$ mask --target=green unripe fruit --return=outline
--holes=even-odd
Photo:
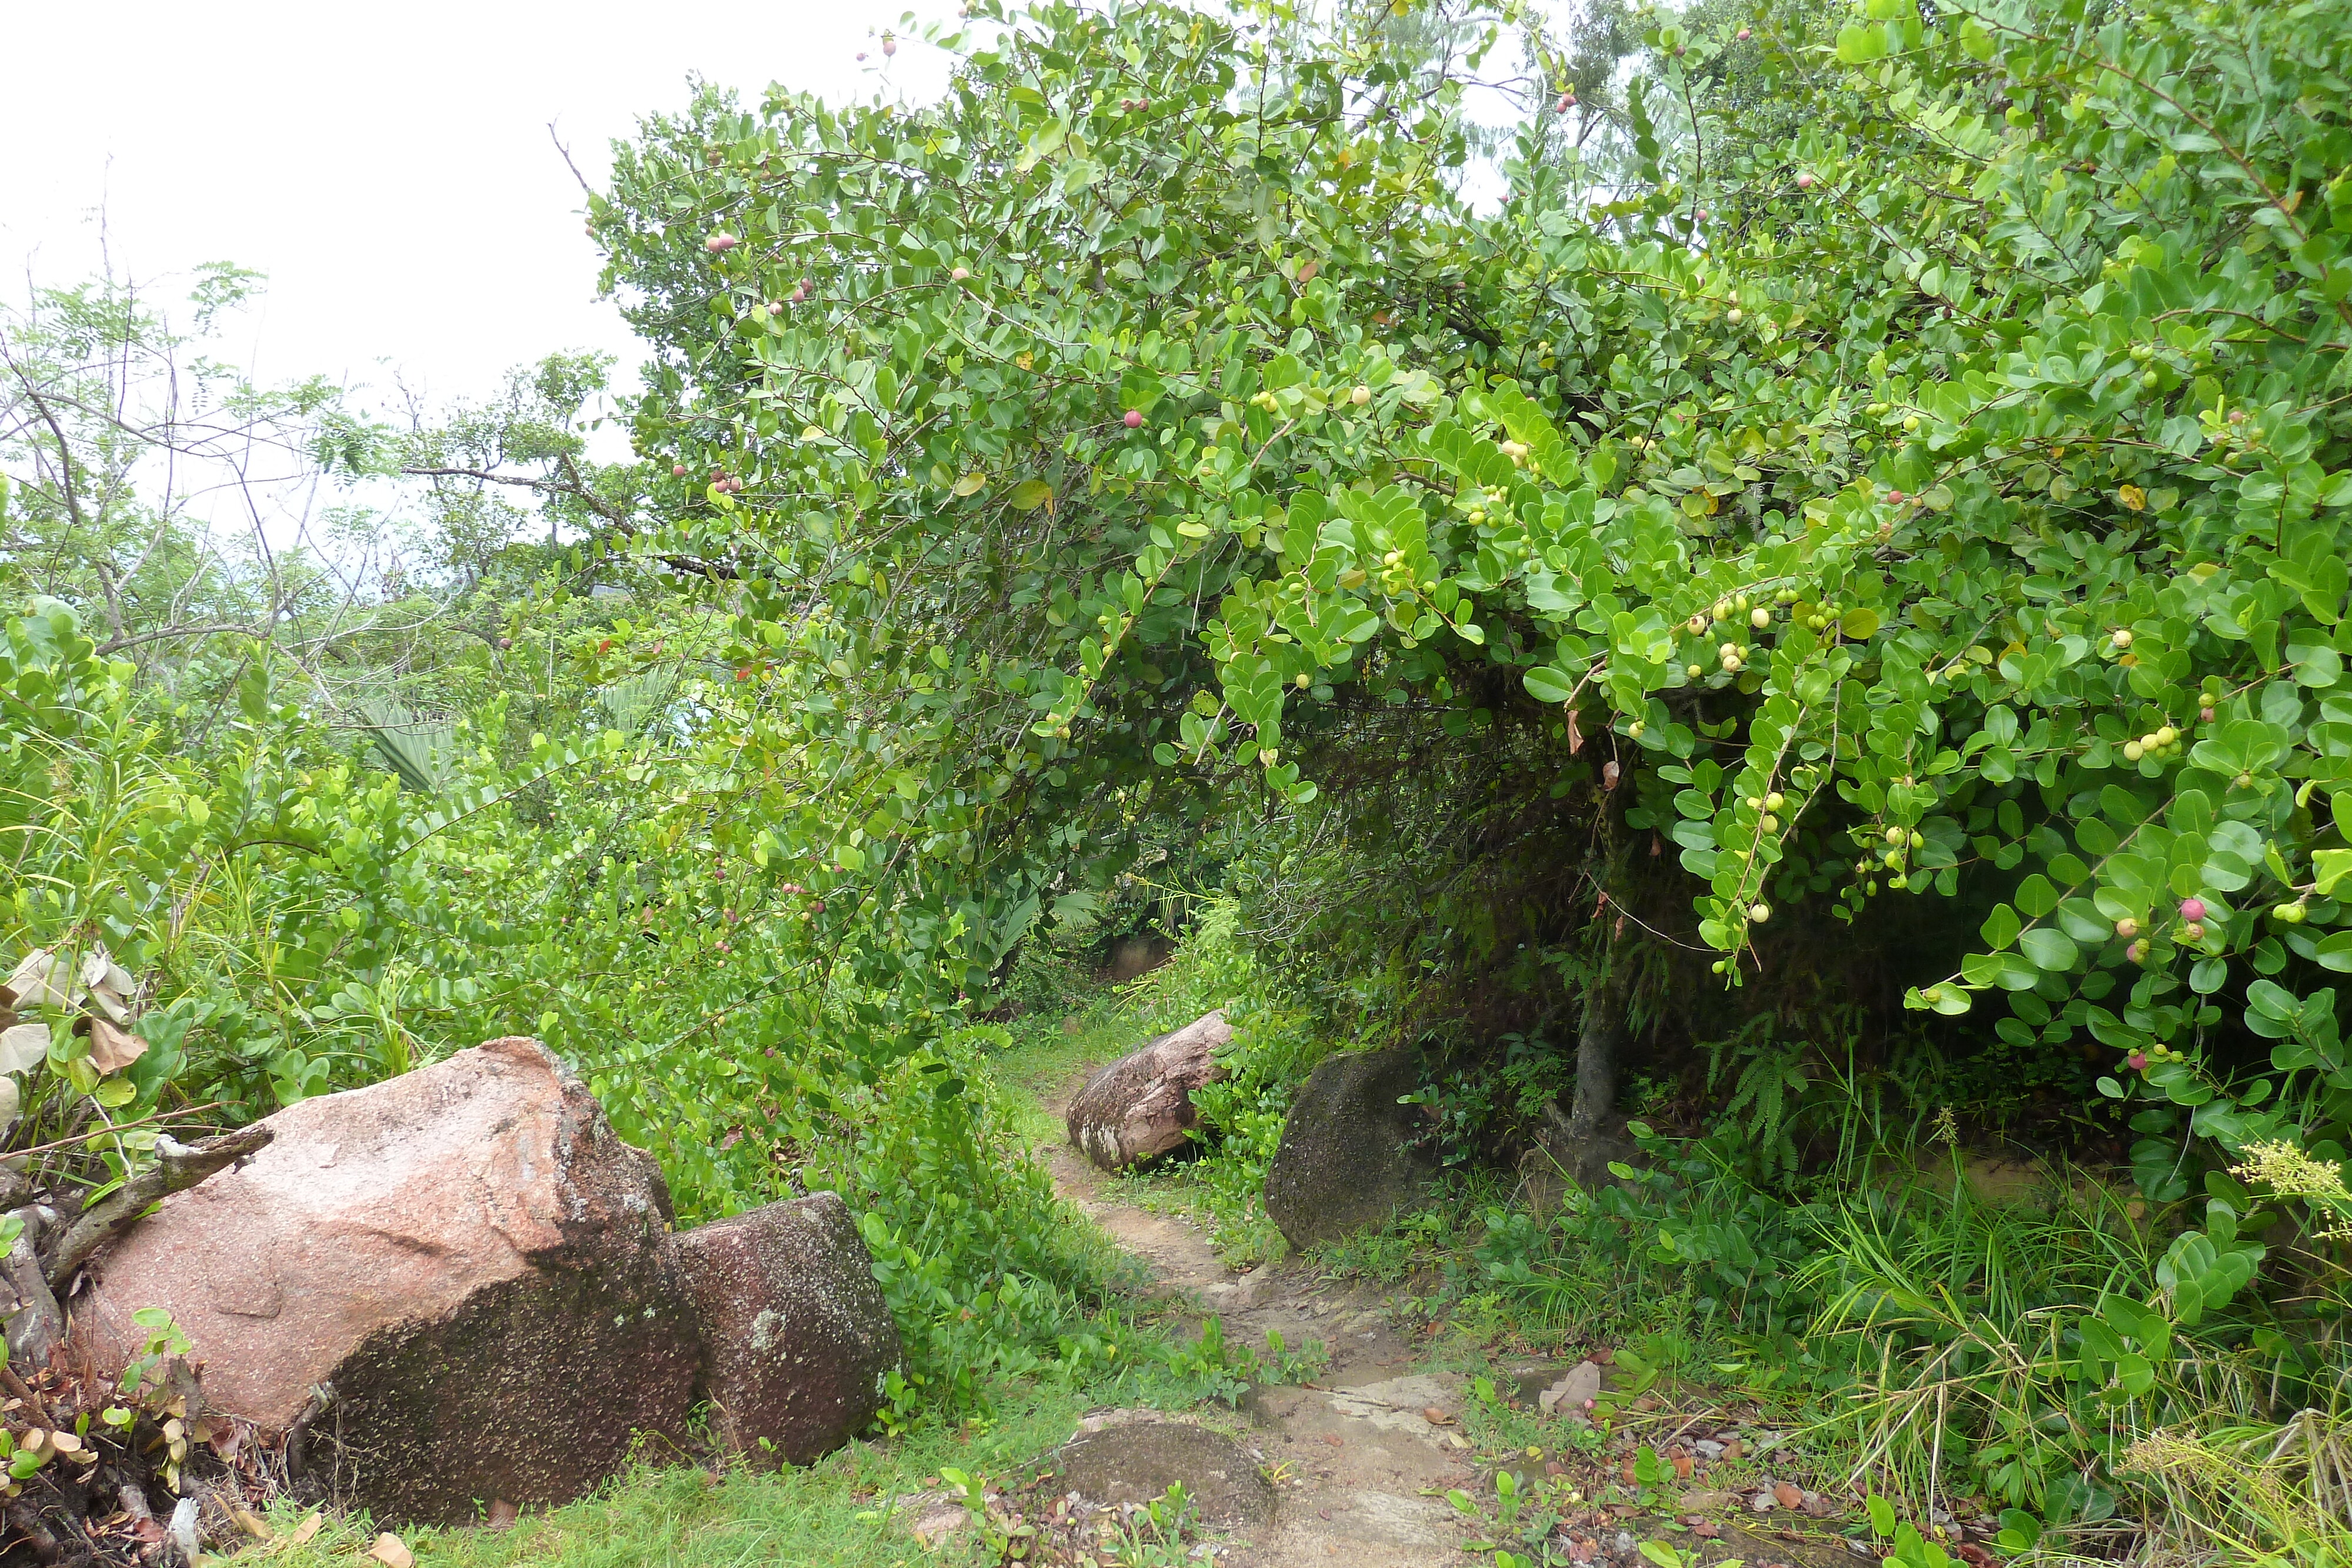
[[[1761,607],[1756,607],[1750,613],[1750,622],[1753,627],[1759,630],[1769,627],[1770,623],[1770,612]]]
[[[2150,370],[2144,372],[2140,379],[2140,383],[2144,390],[2157,390],[2160,384],[2160,377],[2156,371]]]
[[[1696,679],[1702,676],[1705,673],[1702,665],[1696,663],[1693,663],[1686,665],[1685,674],[1688,678]]]
[[[1781,793],[1775,791],[1765,796],[1762,802],[1765,810],[1777,812],[1782,809],[1785,803],[1785,798]]]
[[[1767,813],[1761,817],[1759,823],[1760,831],[1768,834],[1775,832],[1779,830],[1780,824],[1776,816]]]
[[[2134,344],[2130,350],[2130,356],[2134,361],[2145,364],[2153,358],[2154,350],[2150,344]]]
[[[1924,835],[1915,830],[1908,835],[1910,847],[1916,849],[1924,847]]]
[[[1885,841],[1891,845],[1899,845],[1905,841],[1906,830],[1898,826],[1890,826],[1885,831]]]
[[[1885,866],[1890,871],[1899,870],[1903,863],[1903,857],[1898,851],[1890,850],[1883,857]]]
[[[2136,762],[2141,759],[2145,753],[2145,749],[2141,742],[2135,740],[2126,742],[2121,749],[2124,757],[2127,761]]]
[[[1905,874],[1897,873],[1888,878],[1888,884],[1890,888],[1899,891],[1907,889],[1907,878]]]

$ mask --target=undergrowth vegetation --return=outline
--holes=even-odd
[[[1129,1180],[1132,1197],[1197,1209],[1237,1263],[1280,1252],[1261,1194],[1297,1085],[1333,1050],[1411,1044],[1445,1203],[1323,1255],[1494,1343],[1618,1343],[1636,1375],[1724,1378],[1785,1410],[1859,1482],[1922,1513],[1963,1490],[2085,1549],[2341,1552],[2352,1078],[2336,975],[2351,972],[2352,699],[2346,696],[2352,317],[2352,14],[2344,0],[1733,3],[1559,17],[1441,0],[1323,7],[973,3],[950,32],[952,86],[929,107],[698,93],[620,147],[588,226],[649,359],[641,395],[611,398],[601,361],[561,354],[436,423],[381,420],[327,385],[250,386],[203,352],[250,280],[208,268],[176,329],[133,288],[47,290],[5,318],[0,382],[0,895],[18,1008],[0,1047],[13,1148],[59,1191],[103,1192],[152,1162],[154,1141],[398,1074],[496,1034],[536,1034],[577,1066],[697,1222],[822,1186],[849,1199],[908,1348],[883,1425],[909,1446],[974,1436],[1027,1399],[1230,1396],[1255,1357],[1139,1320],[1118,1260],[1058,1204],[1026,1149],[1052,1128],[1019,1092],[1217,1007],[1235,1030],[1189,1158]],[[177,476],[260,447],[344,500],[322,534],[226,548]],[[1470,71],[1516,50],[1520,116],[1498,133],[1466,114]],[[1103,1003],[1095,971],[1143,936],[1176,956]],[[2002,1141],[2045,1176],[2011,1191],[1962,1152]],[[633,454],[597,463],[588,436],[612,418]]]

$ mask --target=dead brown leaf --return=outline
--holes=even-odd
[[[90,1061],[92,1065],[102,1076],[121,1071],[138,1061],[147,1051],[147,1041],[126,1031],[102,1017],[93,1016],[89,1018],[91,1047]]]
[[[415,1559],[413,1552],[398,1537],[389,1532],[380,1533],[365,1555],[387,1568],[414,1568]]]

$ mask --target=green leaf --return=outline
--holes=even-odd
[[[1032,478],[1022,483],[1013,489],[1008,497],[1009,504],[1018,510],[1026,511],[1034,510],[1044,505],[1054,494],[1053,486],[1042,479]]]
[[[1573,685],[1567,674],[1550,664],[1533,666],[1523,674],[1523,681],[1527,689],[1538,701],[1549,704],[1559,704],[1567,702],[1573,693]]]
[[[2006,948],[2018,940],[2021,925],[2016,913],[2007,903],[1997,905],[1980,926],[1980,934],[1989,947],[1997,952]]]
[[[2017,909],[2026,916],[2038,920],[2051,915],[2058,907],[2059,896],[2055,889],[2045,877],[2037,873],[2029,875],[2021,881],[2015,892],[2014,899]]]
[[[2042,970],[2056,973],[2063,972],[2073,967],[2079,955],[2074,942],[2060,931],[2047,927],[2037,927],[2024,933],[2021,941],[2021,951]]]

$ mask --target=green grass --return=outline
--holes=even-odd
[[[507,1532],[466,1529],[418,1531],[403,1535],[421,1563],[460,1568],[895,1568],[939,1559],[915,1545],[903,1514],[893,1518],[886,1500],[920,1493],[946,1465],[981,1475],[1005,1475],[1065,1441],[1090,1402],[1084,1390],[1040,1386],[1003,1404],[1004,1416],[989,1427],[919,1433],[900,1440],[855,1443],[814,1465],[771,1475],[741,1469],[721,1474],[654,1455],[586,1500],[526,1518]],[[270,1552],[268,1542],[247,1550],[238,1561],[260,1558],[292,1568],[348,1568],[376,1533],[363,1515],[331,1517],[310,1543]],[[299,1524],[303,1511],[289,1507],[272,1511],[269,1521],[281,1535]]]

